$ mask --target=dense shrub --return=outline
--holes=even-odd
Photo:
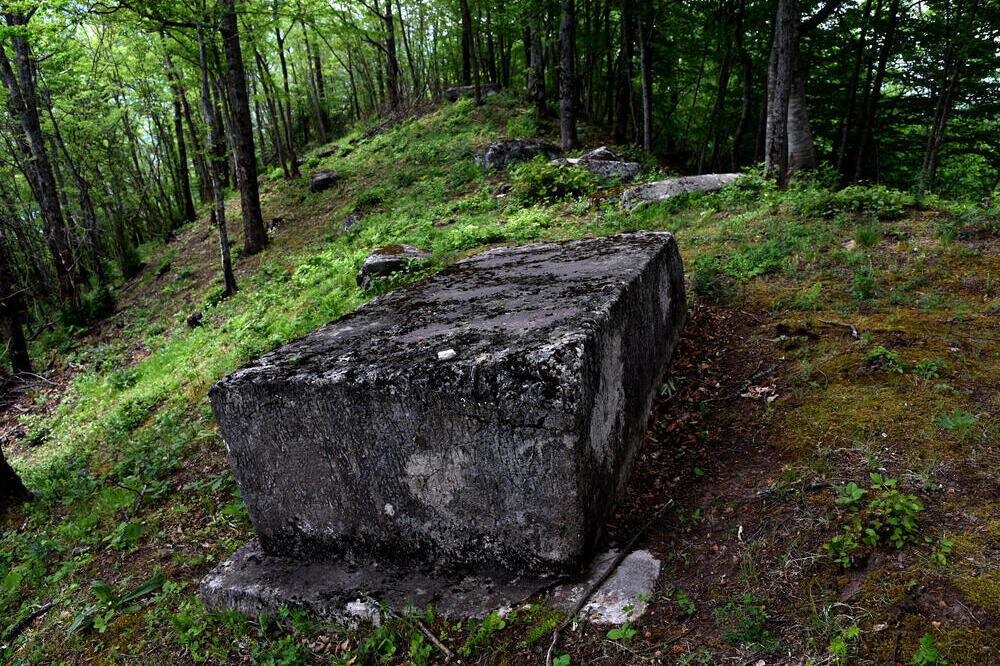
[[[580,196],[592,191],[598,186],[598,180],[593,174],[575,167],[551,163],[540,157],[532,161],[513,168],[512,172],[514,183],[513,190],[516,197],[527,203],[553,203],[567,198]]]

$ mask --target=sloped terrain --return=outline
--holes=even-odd
[[[914,198],[879,187],[832,191],[805,181],[780,194],[754,174],[716,194],[692,194],[625,214],[615,204],[618,188],[596,192],[593,178],[536,165],[507,174],[482,176],[471,157],[498,136],[521,134],[531,113],[500,97],[477,110],[468,99],[388,129],[323,160],[309,159],[302,172],[329,167],[343,176],[335,187],[320,194],[270,173],[261,192],[272,241],[261,256],[235,258],[240,293],[221,302],[214,231],[204,219],[179,231],[171,243],[144,248],[147,269],[118,291],[118,311],[86,332],[48,334],[32,350],[53,369],[2,413],[3,449],[36,494],[36,501],[3,519],[0,541],[0,635],[44,604],[55,604],[0,653],[15,663],[444,663],[415,618],[396,619],[368,631],[316,626],[293,613],[264,621],[206,614],[196,593],[199,579],[252,535],[208,407],[207,387],[243,363],[340,316],[380,292],[419,276],[409,274],[361,293],[353,275],[371,248],[405,242],[434,252],[430,271],[487,246],[649,229],[674,232],[685,260],[691,312],[625,499],[607,532],[608,546],[624,545],[667,500],[675,504],[640,539],[664,564],[646,616],[611,633],[584,623],[564,636],[556,652],[573,663],[906,663],[938,653],[952,664],[992,663],[1000,644],[1000,523],[997,518],[998,409],[1000,405],[1000,222],[994,208]],[[420,620],[452,654],[451,663],[538,664],[560,616],[535,598],[509,616],[454,626],[419,608]],[[239,249],[238,203],[230,203],[230,233]],[[585,146],[604,143],[598,131],[584,128]],[[195,310],[203,313],[203,325],[192,330],[184,322]],[[646,164],[641,180],[661,177],[656,165]],[[125,598],[148,581],[147,596]]]

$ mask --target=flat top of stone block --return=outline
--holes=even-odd
[[[416,366],[446,364],[468,366],[512,354],[549,356],[568,345],[579,344],[587,335],[590,324],[607,312],[617,299],[616,287],[633,280],[653,258],[673,243],[670,233],[638,232],[605,237],[492,249],[462,260],[427,278],[377,298],[340,319],[263,356],[219,382],[220,387],[243,381],[343,381],[361,374],[370,377],[397,373]]]

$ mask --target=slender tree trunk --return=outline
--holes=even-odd
[[[620,45],[617,80],[615,121],[613,131],[614,141],[618,144],[623,144],[628,140],[629,120],[631,108],[632,88],[632,70],[633,48],[632,19],[632,0],[621,0],[621,22]]]
[[[219,0],[222,11],[220,27],[225,55],[229,96],[231,101],[234,155],[241,201],[244,235],[244,252],[251,256],[261,251],[267,243],[267,234],[264,226],[259,195],[257,169],[252,126],[243,60],[234,5],[234,0]]]
[[[327,129],[321,102],[319,88],[317,83],[318,75],[314,70],[314,61],[312,53],[312,49],[304,22],[300,22],[302,29],[306,50],[306,60],[308,67],[308,75],[316,119],[317,130],[319,137],[319,144],[324,145],[328,142]]]
[[[867,36],[870,22],[871,0],[865,0],[863,8],[860,32],[854,46],[852,73],[846,88],[847,97],[844,114],[841,120],[840,135],[841,135],[837,154],[836,173],[842,178],[846,178],[845,170],[846,166],[847,151],[855,114],[857,95],[863,58],[867,42]],[[879,2],[879,6],[876,10],[876,15],[880,14],[881,2]]]
[[[890,52],[893,46],[900,4],[900,0],[892,0],[887,16],[888,26],[881,45],[873,83],[871,89],[866,98],[865,103],[863,126],[858,136],[858,144],[854,175],[854,181],[862,179],[869,143],[873,137],[879,102],[881,97],[881,91]]]
[[[536,120],[543,120],[547,114],[545,95],[544,50],[543,51],[540,20],[535,16],[529,26],[530,36],[530,57],[531,63],[528,78],[528,90],[529,98],[534,102]]]
[[[383,18],[386,33],[385,42],[386,102],[388,112],[392,115],[396,114],[400,109],[400,102],[398,78],[399,68],[396,52],[394,19],[392,8],[392,0],[386,0]]]
[[[0,324],[7,347],[7,351],[14,374],[27,373],[32,372],[27,345],[23,332],[23,316],[24,306],[21,291],[15,289],[13,282],[10,257],[5,241],[0,240]],[[0,489],[4,485],[0,480]]]
[[[644,155],[648,157],[652,151],[652,134],[653,130],[652,113],[652,55],[651,43],[653,39],[654,21],[654,5],[652,0],[645,0],[639,21],[640,75],[640,80],[642,107],[642,143]]]
[[[463,68],[466,61],[469,65],[473,79],[475,104],[478,106],[482,104],[482,98],[480,80],[480,73],[479,60],[477,56],[472,20],[469,5],[467,0],[460,0],[460,9],[462,16],[463,44],[468,49],[468,53],[463,56]]]
[[[223,191],[217,175],[217,169],[209,167],[215,221],[217,226],[224,286],[223,298],[233,295],[238,289],[232,268],[228,237]],[[200,24],[198,30],[199,60],[201,72],[201,94],[203,114],[208,131],[207,145],[216,145],[220,129],[216,115],[213,110],[213,105],[209,85],[205,38]]]
[[[47,153],[39,118],[35,63],[28,43],[20,31],[27,25],[29,16],[18,12],[7,12],[7,24],[16,29],[8,37],[14,56],[13,68],[4,49],[0,47],[0,77],[8,91],[8,104],[20,127],[16,133],[25,153],[26,176],[32,181],[34,193],[38,200],[45,226],[45,236],[52,257],[58,284],[60,300],[74,309],[79,307],[79,290],[73,278],[72,254],[67,238],[65,223],[52,167]]]
[[[284,144],[285,154],[288,161],[288,170],[292,178],[296,178],[300,176],[292,132],[293,119],[292,118],[290,89],[287,62],[285,55],[284,41],[285,37],[281,34],[280,29],[276,27],[275,32],[282,75],[284,97],[277,102],[281,112],[284,130]]]
[[[742,71],[742,95],[741,114],[732,140],[731,155],[731,168],[734,172],[738,167],[742,140],[749,125],[752,101],[753,100],[752,61],[745,45],[744,26],[744,20],[746,9],[746,0],[741,0],[736,15],[734,33],[734,44]]]
[[[560,102],[560,126],[561,148],[566,151],[575,149],[578,145],[576,120],[575,87],[575,0],[561,0],[560,34],[559,38],[560,60],[559,80]]]
[[[188,222],[194,221],[196,216],[189,176],[187,150],[183,128],[183,111],[181,99],[183,93],[180,85],[179,78],[173,64],[169,51],[164,48],[167,78],[171,88],[174,117],[174,128],[176,136],[178,160],[178,178],[181,188],[181,208],[184,220]]]

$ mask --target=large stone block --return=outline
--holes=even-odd
[[[245,504],[266,555],[316,562],[340,560],[516,570],[544,574],[570,570],[585,562],[623,485],[644,432],[652,397],[673,352],[686,312],[681,260],[674,239],[667,233],[633,233],[610,237],[494,249],[463,260],[428,278],[378,298],[341,319],[264,356],[220,381],[209,393]]]

